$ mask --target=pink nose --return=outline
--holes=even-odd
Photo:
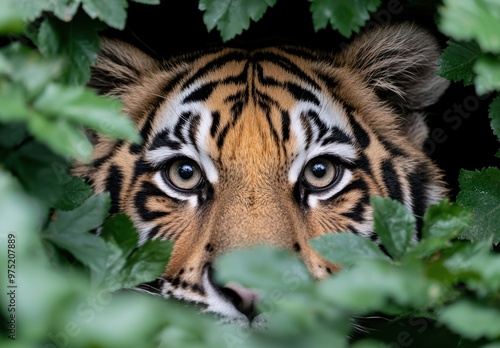
[[[255,310],[255,305],[261,298],[260,294],[255,290],[246,288],[234,282],[230,282],[224,286],[221,290],[224,294],[230,298],[234,305],[239,311],[247,316],[251,321],[256,314]]]

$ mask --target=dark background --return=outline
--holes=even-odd
[[[452,83],[440,102],[427,110],[431,135],[426,144],[426,150],[445,172],[453,198],[458,193],[458,176],[460,169],[479,170],[488,166],[500,166],[500,160],[494,157],[500,146],[490,127],[487,112],[491,97],[477,97],[473,86],[465,87],[460,83]],[[111,30],[105,31],[105,35],[118,37],[132,43],[158,59],[209,46],[224,45],[217,30],[208,33],[203,21],[203,14],[198,8],[198,0],[168,1],[163,0],[161,5],[152,6],[135,3],[130,4],[126,29],[120,32]],[[305,0],[279,0],[274,7],[269,9],[258,23],[252,22],[249,29],[225,44],[230,46],[249,47],[277,44],[296,44],[333,51],[337,51],[354,37],[347,39],[329,27],[315,33],[309,9],[310,3]],[[437,10],[435,4],[422,5],[421,2],[434,3],[436,1],[416,1],[390,0],[383,1],[377,13],[373,14],[367,26],[370,27],[385,23],[395,23],[403,21],[411,21],[424,27],[433,33],[444,49],[448,38],[438,31],[435,22]]]

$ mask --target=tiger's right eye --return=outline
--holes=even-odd
[[[164,171],[164,175],[167,181],[175,188],[181,191],[190,191],[198,189],[202,185],[204,181],[203,174],[198,164],[194,161],[190,159],[186,158],[182,158],[173,161],[165,167]]]
[[[311,189],[316,190],[320,190],[328,188],[336,182],[340,175],[341,170],[338,166],[328,159],[322,157],[318,157],[308,162],[304,169],[302,176],[302,181],[305,186]]]

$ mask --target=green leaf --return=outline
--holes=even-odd
[[[273,7],[277,0],[200,0],[198,9],[204,11],[203,20],[209,32],[216,27],[220,33],[223,41],[227,41],[240,34],[245,30],[249,28],[250,20],[257,21],[264,15],[268,7]]]
[[[77,126],[63,119],[50,120],[39,114],[33,114],[29,121],[28,126],[31,133],[39,140],[51,148],[53,151],[62,156],[67,156],[84,161],[89,160],[92,152],[92,146],[83,131]]]
[[[36,197],[48,207],[51,207],[62,198],[63,194],[62,183],[57,175],[55,175],[53,168],[47,163],[42,162],[24,157],[17,152],[6,159],[6,166],[15,173],[23,185],[27,192]],[[65,170],[69,169],[66,165]]]
[[[489,107],[489,117],[491,121],[491,127],[493,131],[493,132],[498,138],[500,141],[500,95],[497,95],[493,100]]]
[[[473,84],[474,80],[473,66],[482,53],[476,42],[457,42],[450,40],[447,42],[448,46],[442,53],[439,60],[439,67],[438,74],[447,79],[453,81],[458,81],[463,80],[465,86]]]
[[[443,0],[444,6],[439,9],[441,16],[440,27],[441,31],[457,40],[476,40],[483,51],[493,52],[497,53],[500,52],[500,38],[498,34],[500,31],[500,21],[498,20],[500,12],[500,4],[496,1],[473,1],[451,0]]]
[[[37,44],[40,51],[47,57],[63,57],[67,60],[68,66],[65,72],[64,81],[70,84],[82,85],[88,82],[90,78],[90,66],[96,62],[99,45],[99,40],[98,31],[105,27],[100,23],[91,19],[83,14],[78,14],[70,23],[66,23],[54,18],[46,18],[40,26],[37,37]]]
[[[30,234],[38,229],[43,217],[44,211],[42,205],[31,196],[24,191],[17,179],[0,165],[0,221],[3,221],[0,225],[0,242],[4,246],[4,250],[7,251],[5,237],[11,233],[15,233],[21,236],[29,238]]]
[[[464,337],[471,339],[478,339],[482,337],[493,339],[500,337],[500,311],[494,308],[482,306],[483,305],[466,300],[462,300],[444,308],[438,317],[438,321],[448,326],[450,329]]]
[[[392,303],[404,306],[420,307],[438,298],[441,292],[439,285],[429,281],[424,275],[423,266],[416,263],[398,266],[390,263],[372,260],[358,262],[354,267],[343,271],[317,285],[321,296],[335,305],[360,315],[376,311],[383,311]]]
[[[107,24],[112,27],[120,30],[124,29],[127,15],[126,11],[127,5],[127,0],[108,0],[104,1],[100,0],[81,0],[82,2],[83,8],[88,15],[92,18],[98,18]]]
[[[18,145],[28,136],[26,128],[23,123],[9,123],[5,124],[0,124],[0,146],[10,149]]]
[[[0,105],[3,105],[0,109],[0,122],[13,121],[23,121],[27,120],[31,113],[31,111],[27,105],[28,102],[25,94],[23,89],[19,85],[10,83],[0,84]]]
[[[118,100],[99,96],[92,91],[82,87],[72,87],[55,84],[49,84],[41,96],[35,101],[34,106],[39,112],[80,124],[100,132],[114,138],[123,138],[133,142],[141,140],[131,119],[124,115],[121,110],[121,104]]]
[[[370,12],[375,12],[382,2],[379,0],[312,0],[311,2],[310,9],[312,16],[315,31],[317,31],[326,27],[330,23],[333,29],[337,30],[346,37],[350,37],[353,32],[358,32],[370,17]]]
[[[10,80],[17,84],[16,88],[23,88],[27,100],[30,101],[43,90],[50,81],[58,78],[61,76],[63,65],[61,59],[45,59],[39,53],[28,47],[17,42],[7,46],[1,50],[9,64],[6,73]]]
[[[454,203],[449,203],[446,199],[437,205],[433,205],[428,208],[424,215],[424,220],[422,231],[422,235],[424,239],[436,237],[450,240],[451,239],[456,237],[471,225],[471,214],[462,207]]]
[[[26,23],[24,14],[21,9],[15,6],[15,0],[0,0],[0,35],[7,34],[19,34],[25,29]]]
[[[109,193],[89,197],[82,205],[75,209],[70,211],[61,211],[57,210],[53,216],[51,221],[46,230],[42,234],[43,238],[68,251],[74,255],[77,259],[92,270],[97,270],[101,268],[107,257],[108,253],[108,249],[104,240],[96,235],[89,232],[102,224],[108,213],[110,202]]]
[[[69,181],[66,182],[62,188],[62,194],[60,198],[54,205],[55,208],[65,211],[75,209],[79,206],[92,195],[92,188],[88,185],[87,185],[83,179],[76,177],[71,177]]]
[[[270,292],[277,289],[288,292],[310,283],[312,279],[303,263],[290,253],[284,250],[268,247],[256,247],[254,248],[233,251],[223,255],[215,260],[216,279],[219,284],[226,284],[230,282],[235,282],[247,288],[257,288],[265,292]]]
[[[351,233],[345,232],[344,233],[326,234],[310,241],[310,243],[316,251],[318,251],[327,261],[344,265],[351,265],[360,260],[382,260],[390,261],[389,257],[383,253],[377,245],[368,239]]]
[[[461,235],[461,238],[477,241],[489,241],[495,243],[500,242],[500,184],[500,170],[497,168],[488,168],[478,172],[462,170],[459,176],[460,192],[457,197],[457,202],[469,210],[473,213],[473,225]]]
[[[60,19],[66,22],[72,21],[78,9],[81,2],[81,0],[60,0],[58,1],[52,1],[53,5],[51,11]]]
[[[475,83],[476,91],[479,95],[485,94],[491,91],[496,90],[500,90],[500,58],[496,57],[495,58],[483,56],[477,62],[474,67],[474,71],[477,75],[475,79]]]
[[[392,257],[397,260],[403,257],[410,245],[412,238],[415,233],[416,224],[415,217],[400,203],[388,198],[372,197],[371,202],[374,210],[373,212],[375,229],[382,243]]]
[[[131,0],[138,3],[153,5],[157,5],[160,4],[160,0]]]
[[[419,259],[430,256],[441,250],[446,249],[452,246],[451,240],[459,235],[471,225],[471,214],[462,207],[454,203],[450,203],[445,199],[437,205],[433,205],[428,208],[424,215],[422,233],[423,238],[419,243],[412,246],[406,255],[408,258]]]
[[[172,242],[165,240],[149,240],[136,249],[138,242],[138,235],[131,221],[126,215],[119,214],[109,219],[103,226],[102,236],[106,241],[109,251],[106,263],[93,274],[93,281],[97,283],[104,279],[104,287],[112,291],[122,288],[130,288],[142,283],[151,281],[164,272],[172,249]]]

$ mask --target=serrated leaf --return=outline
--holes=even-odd
[[[463,80],[464,85],[471,85],[474,81],[473,66],[482,53],[479,47],[474,41],[470,42],[459,42],[448,40],[448,46],[442,53],[439,59],[439,67],[438,74],[447,79],[453,81],[458,81]]]
[[[358,32],[370,17],[370,12],[375,12],[382,2],[379,0],[312,0],[311,2],[310,9],[312,16],[315,31],[317,31],[326,27],[330,23],[333,29],[337,30],[346,37],[350,37],[353,32]]]
[[[35,101],[34,106],[39,112],[73,122],[90,128],[114,138],[123,138],[136,143],[140,138],[132,121],[121,112],[121,103],[117,100],[98,96],[94,91],[81,87],[72,87],[55,84],[49,84],[41,96]]]
[[[92,18],[98,18],[107,24],[112,27],[120,30],[124,29],[127,15],[126,11],[127,5],[127,0],[108,0],[104,1],[100,0],[81,0],[83,8],[88,15]]]
[[[314,249],[320,253],[322,257],[331,262],[346,265],[351,265],[361,260],[373,260],[390,261],[389,257],[382,252],[378,246],[369,239],[353,234],[354,233],[342,232],[344,233],[326,234],[310,241],[310,243]]]
[[[500,38],[497,33],[500,32],[500,22],[498,18],[500,11],[500,4],[496,1],[473,1],[451,0],[444,0],[444,6],[438,10],[441,15],[440,28],[442,32],[458,40],[475,40],[479,45],[483,51],[493,52],[497,53],[500,52]]]
[[[476,73],[475,84],[477,94],[482,95],[494,90],[500,90],[500,59],[497,57],[492,57],[482,56],[477,62],[474,66],[474,72]]]
[[[416,263],[398,266],[390,263],[371,260],[357,263],[353,268],[341,272],[319,284],[318,289],[321,296],[335,305],[360,315],[376,311],[383,311],[389,303],[394,302],[402,306],[413,306],[417,308],[438,297],[440,292],[439,286],[428,281],[424,275],[423,266]]]
[[[500,337],[500,311],[494,308],[489,307],[485,307],[479,304],[466,300],[462,300],[448,306],[443,309],[438,317],[438,321],[448,326],[450,329],[464,337],[471,339],[478,339],[482,337],[493,339]]]
[[[50,120],[39,114],[34,113],[30,119],[28,125],[30,132],[40,141],[50,147],[53,151],[62,156],[67,156],[84,161],[89,160],[92,152],[92,146],[83,131],[76,125],[63,119]]]
[[[372,197],[371,202],[373,209],[374,223],[375,229],[382,243],[392,257],[397,260],[403,257],[410,245],[413,236],[415,232],[416,224],[415,217],[400,203],[388,198]]]
[[[104,225],[102,231],[102,236],[106,241],[109,251],[106,263],[93,274],[93,281],[98,283],[99,281],[104,280],[104,287],[112,291],[122,288],[130,288],[141,283],[152,281],[164,271],[172,249],[172,242],[165,240],[149,240],[139,247],[137,247],[138,241],[138,235],[130,219],[125,214],[119,214],[109,219]]]
[[[92,195],[92,188],[88,185],[87,185],[83,179],[76,177],[71,177],[70,180],[65,183],[61,189],[62,193],[60,198],[54,205],[55,208],[65,211],[75,209],[79,206]]]
[[[71,22],[66,23],[54,18],[46,18],[40,26],[37,37],[37,44],[40,51],[47,57],[64,57],[67,61],[68,65],[64,76],[64,82],[76,85],[82,85],[88,82],[90,78],[90,66],[96,62],[99,45],[99,40],[98,31],[103,29],[103,24],[93,20],[83,14],[78,14]]]
[[[70,211],[56,211],[51,221],[46,230],[42,234],[43,238],[70,252],[81,262],[93,270],[99,269],[106,260],[108,253],[108,249],[104,240],[96,235],[89,232],[101,225],[108,214],[110,203],[109,193],[89,197],[82,205],[75,209]]]
[[[454,203],[449,203],[446,199],[438,204],[430,206],[424,214],[424,220],[422,231],[422,235],[424,239],[436,237],[446,239],[451,239],[457,236],[471,225],[471,214],[462,207]]]
[[[198,9],[204,11],[203,20],[209,32],[216,27],[219,31],[223,41],[227,41],[240,34],[250,26],[250,20],[257,21],[264,15],[268,7],[273,7],[277,0],[200,0]]]
[[[462,170],[459,176],[460,192],[457,197],[457,202],[469,210],[473,213],[473,225],[459,237],[476,241],[489,241],[495,243],[500,242],[500,170],[497,168],[488,168],[478,172]]]
[[[123,278],[121,286],[124,288],[130,288],[139,284],[152,281],[162,274],[165,270],[167,264],[172,250],[173,242],[166,240],[148,240],[135,251],[129,259],[128,259],[122,272],[122,276]]]
[[[500,96],[496,96],[493,100],[489,107],[489,117],[491,121],[491,127],[493,131],[493,132],[497,137],[500,141]]]

